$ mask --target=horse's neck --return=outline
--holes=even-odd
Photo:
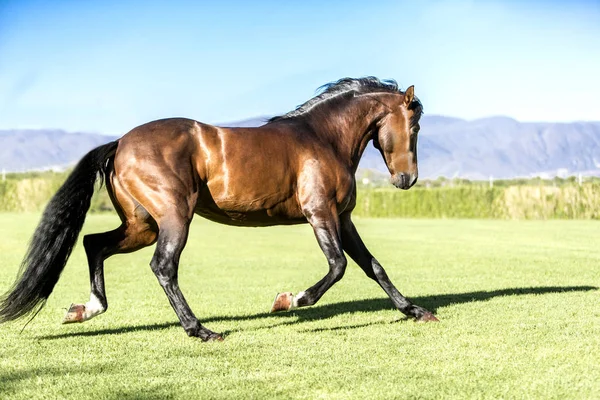
[[[338,107],[336,112],[331,112],[327,114],[321,114],[317,117],[312,125],[316,132],[332,145],[332,148],[337,152],[340,159],[355,173],[361,157],[369,141],[374,133],[375,125],[375,121],[382,116],[384,107],[380,102],[374,101],[365,96],[364,98],[356,98],[349,102],[344,106]]]

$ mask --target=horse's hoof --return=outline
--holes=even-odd
[[[83,322],[85,313],[85,305],[81,304],[71,304],[71,305],[64,318],[62,322],[64,324]]]
[[[205,342],[222,342],[223,340],[223,335],[222,335],[219,333],[213,333],[213,334],[206,338]]]
[[[417,322],[439,322],[439,318],[438,320],[431,312],[425,312],[421,317],[417,319]]]
[[[205,342],[211,342],[220,341],[224,341],[223,335],[218,333],[212,332],[211,333],[204,337],[202,337],[202,340]]]
[[[276,296],[270,311],[272,313],[282,311],[289,311],[292,307],[293,294],[290,291],[285,293],[278,293]]]

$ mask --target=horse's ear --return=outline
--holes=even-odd
[[[412,86],[408,87],[404,94],[404,98],[403,102],[406,107],[407,107],[413,102],[414,96],[414,85],[410,85]]]

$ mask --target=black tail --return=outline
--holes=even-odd
[[[118,142],[114,141],[96,148],[84,156],[62,186],[52,198],[47,206],[32,238],[20,269],[18,278],[13,286],[0,300],[0,322],[15,320],[43,307],[58,280],[82,228],[94,190],[94,186],[98,176],[102,180],[107,172],[107,160],[114,155]]]

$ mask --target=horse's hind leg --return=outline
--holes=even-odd
[[[179,287],[178,282],[178,276],[179,258],[186,244],[191,218],[183,217],[177,213],[173,213],[161,218],[157,246],[151,262],[151,267],[156,276],[179,320],[186,333],[190,336],[199,337],[204,341],[215,340],[222,340],[222,336],[202,326],[190,308]]]
[[[72,304],[62,323],[83,322],[105,312],[108,306],[105,290],[104,275],[104,260],[115,254],[131,252],[147,246],[153,243],[156,237],[155,231],[141,226],[124,224],[114,230],[97,234],[86,235],[83,241],[88,260],[90,279],[90,300],[85,304]]]
[[[63,323],[83,322],[92,318],[106,311],[108,306],[105,291],[103,264],[105,259],[105,255],[112,253],[121,239],[124,238],[124,230],[122,226],[112,231],[85,236],[83,241],[88,261],[91,288],[90,293],[90,300],[85,304],[72,304],[63,319]]]
[[[118,182],[114,180],[113,185],[117,191],[114,195],[111,186],[107,181],[107,188],[114,205],[122,221],[122,225],[116,229],[102,233],[87,235],[83,238],[83,242],[88,261],[90,281],[90,300],[85,304],[72,304],[62,323],[84,322],[106,311],[108,305],[105,291],[104,272],[104,260],[115,254],[132,252],[154,243],[157,236],[157,229],[156,225],[146,210],[125,193],[122,190]]]
[[[135,147],[124,147],[120,164],[115,160],[115,167],[121,165],[123,171],[119,178],[125,188],[153,218],[158,230],[157,245],[150,265],[186,333],[190,336],[198,337],[205,341],[212,340],[222,340],[222,336],[203,327],[195,316],[183,295],[178,283],[179,260],[186,243],[190,225],[198,200],[199,183],[194,172],[188,168],[189,164],[183,161],[185,156],[176,152],[182,149],[170,147],[164,154],[165,158],[149,159],[143,163],[131,163],[131,160],[136,158]],[[152,179],[140,179],[140,177],[149,177]],[[140,157],[146,157],[144,152]],[[180,139],[179,144],[183,143]]]

